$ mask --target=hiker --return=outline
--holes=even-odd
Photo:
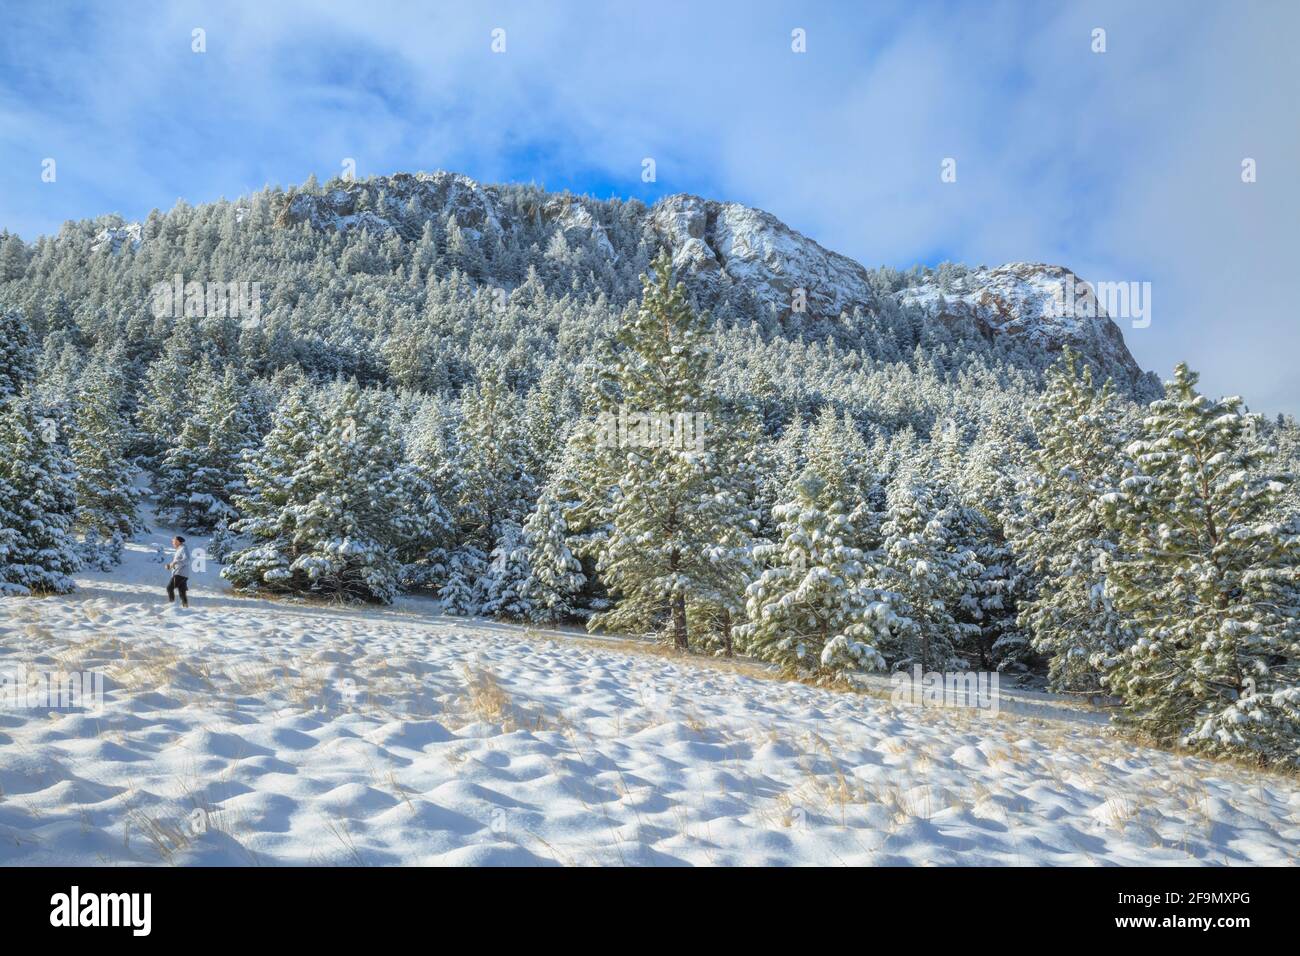
[[[178,535],[172,539],[172,545],[175,549],[172,560],[164,566],[173,573],[167,585],[167,592],[169,603],[173,603],[177,592],[179,592],[182,608],[188,608],[187,586],[188,582],[187,571],[187,566],[189,562],[189,552],[185,545],[185,539]]]

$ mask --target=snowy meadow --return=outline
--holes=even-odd
[[[1300,788],[1295,779],[1144,747],[1110,735],[1087,704],[1039,699],[1031,714],[1006,705],[999,714],[894,706],[885,694],[863,695],[786,682],[759,664],[667,656],[651,647],[439,614],[435,603],[418,598],[368,610],[241,597],[223,588],[217,575],[197,576],[192,609],[178,612],[159,601],[154,549],[132,544],[114,572],[83,575],[73,596],[0,603],[0,670],[20,659],[37,668],[104,673],[103,711],[27,709],[0,714],[0,864],[104,864],[938,865],[1293,864],[1300,833]]]

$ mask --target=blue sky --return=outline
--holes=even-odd
[[[1244,394],[1255,410],[1300,412],[1300,326],[1294,304],[1300,196],[1300,85],[1291,47],[1300,31],[1300,3],[1255,0],[1237,2],[1009,3],[474,3],[476,4],[236,2],[217,3],[7,4],[0,41],[0,225],[31,239],[71,220],[115,211],[132,220],[182,199],[195,203],[339,173],[344,157],[355,158],[358,175],[446,168],[486,181],[526,181],[598,195],[644,198],[684,191],[761,206],[829,247],[869,264],[1044,262],[1065,264],[1091,280],[1152,282],[1152,323],[1144,329],[1121,328],[1138,362],[1166,377],[1180,358],[1202,371],[1207,391]],[[940,162],[957,159],[957,182],[940,183]],[[807,53],[791,52],[791,30],[806,30]],[[206,30],[207,53],[190,51],[194,28]],[[1241,161],[1257,162],[1258,181],[1241,182]],[[55,183],[40,181],[44,158],[58,162]],[[657,182],[640,181],[645,157],[656,160]],[[1106,53],[1092,52],[1093,29],[1106,30]],[[505,53],[491,51],[496,28],[505,30]]]

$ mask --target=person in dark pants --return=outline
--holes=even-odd
[[[169,603],[174,602],[177,593],[179,593],[182,608],[188,608],[187,586],[188,582],[187,574],[189,559],[189,554],[183,537],[177,536],[172,539],[172,544],[175,549],[172,560],[164,566],[173,573],[167,585],[167,591]]]

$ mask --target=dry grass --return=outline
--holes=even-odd
[[[527,638],[555,643],[574,643],[595,648],[671,660],[696,667],[778,683],[796,683],[822,690],[889,702],[893,697],[888,689],[846,680],[792,673],[747,657],[722,658],[680,651],[660,641],[617,636],[596,636],[540,631],[527,627],[523,633]],[[1033,729],[1035,736],[1053,746],[1064,743],[1077,727],[1070,719],[1033,716],[1003,710],[995,714],[964,707],[928,707],[908,708],[908,713],[930,722],[966,730],[982,730],[993,724],[1009,729],[1024,727]],[[1196,753],[1184,747],[1156,740],[1125,727],[1105,725],[1107,731],[1120,747],[1137,745],[1178,755],[1224,764],[1248,773],[1300,780],[1300,766],[1289,768],[1268,767],[1248,758]],[[1080,704],[1077,708],[1082,711],[1114,709],[1106,706],[1091,707]],[[1013,759],[1011,754],[1002,754],[1002,760]]]
[[[183,662],[184,656],[179,648],[169,644],[155,643],[124,648],[120,659],[106,667],[106,674],[117,684],[128,691],[135,692],[155,689],[170,684],[177,669]]]
[[[411,794],[415,792],[410,790],[398,781],[395,771],[389,770],[386,775],[386,782],[389,788],[397,798],[405,803],[408,809],[413,816],[418,812],[414,804],[411,799]]]
[[[349,829],[347,820],[341,817],[327,822],[326,827],[343,849],[350,862],[350,865],[359,866],[367,866],[366,862],[362,856]]]
[[[461,667],[465,687],[462,697],[453,702],[453,709],[459,711],[469,722],[478,721],[500,727],[503,733],[510,733],[522,729],[537,731],[548,729],[548,723],[544,714],[539,710],[533,710],[516,703],[491,670],[478,664],[468,664]]]
[[[142,836],[161,862],[171,865],[175,864],[177,855],[187,849],[193,843],[195,835],[189,821],[179,822],[165,819],[160,815],[154,815],[142,809],[128,810],[124,822],[124,845],[129,851],[132,832]]]

